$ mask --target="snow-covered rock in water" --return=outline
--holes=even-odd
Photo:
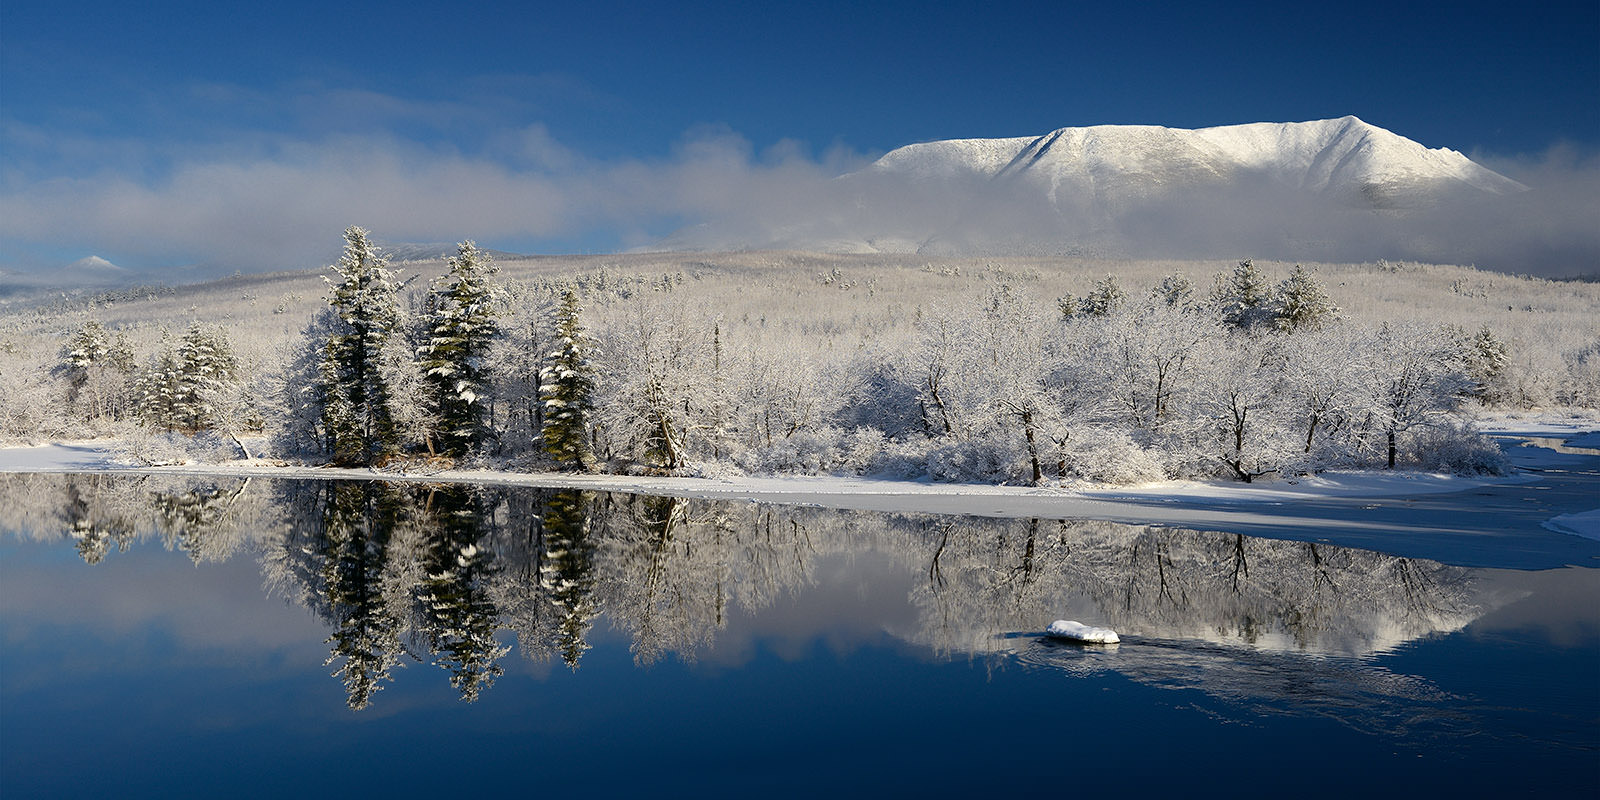
[[[1049,625],[1046,631],[1048,636],[1090,643],[1118,643],[1120,639],[1117,633],[1110,629],[1085,625],[1076,621],[1062,620],[1056,620]]]

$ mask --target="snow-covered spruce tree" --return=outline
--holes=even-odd
[[[89,320],[73,332],[61,351],[61,361],[57,372],[67,378],[67,399],[84,421],[121,418],[128,408],[129,378],[135,370],[132,349],[124,335],[119,333],[114,339],[99,321]]]
[[[393,417],[388,379],[382,366],[384,348],[397,326],[399,314],[396,285],[386,263],[368,239],[368,231],[353,226],[345,231],[346,246],[342,258],[333,267],[338,282],[325,278],[331,289],[327,302],[338,320],[324,344],[318,372],[317,401],[320,406],[323,447],[338,465],[370,465],[392,454],[399,447]]]
[[[1274,317],[1272,305],[1272,291],[1266,276],[1248,258],[1238,264],[1228,277],[1219,276],[1214,293],[1214,299],[1225,322],[1235,328],[1252,329],[1270,322]]]
[[[1095,283],[1092,291],[1081,302],[1081,313],[1090,316],[1104,317],[1109,315],[1122,306],[1127,301],[1127,294],[1118,283],[1114,275],[1108,275]]]
[[[1475,334],[1469,337],[1463,336],[1460,344],[1465,372],[1471,384],[1467,391],[1468,395],[1486,406],[1505,402],[1511,394],[1507,381],[1509,362],[1507,346],[1485,325]]]
[[[180,341],[177,350],[180,375],[180,389],[176,411],[181,429],[192,432],[212,427],[216,424],[218,399],[237,379],[237,363],[231,344],[223,330],[208,328],[197,322],[192,324]]]
[[[543,445],[545,452],[564,468],[582,470],[592,468],[593,458],[589,442],[588,418],[595,389],[593,375],[587,356],[589,346],[581,321],[582,308],[575,290],[566,290],[554,312],[553,329],[554,349],[548,353],[540,373]]]
[[[134,383],[135,413],[141,422],[148,427],[173,433],[178,429],[184,392],[181,362],[168,335],[164,332],[160,350],[139,373]]]
[[[480,446],[486,436],[485,401],[489,389],[488,358],[490,346],[500,331],[496,322],[496,288],[492,279],[497,267],[469,240],[458,245],[458,254],[449,260],[449,273],[438,280],[431,290],[430,339],[418,352],[423,373],[434,389],[440,453],[459,459]]]
[[[1274,325],[1278,330],[1288,332],[1322,325],[1336,318],[1339,310],[1332,302],[1321,283],[1301,265],[1296,265],[1290,276],[1278,285]]]
[[[220,329],[212,329],[195,322],[175,345],[164,335],[161,349],[135,381],[136,414],[146,426],[171,433],[193,434],[211,428],[219,422],[218,406],[223,396],[237,381],[237,362],[225,333]]]
[[[1166,276],[1152,289],[1151,297],[1170,306],[1186,308],[1192,305],[1195,288],[1193,282],[1181,273],[1173,273]]]

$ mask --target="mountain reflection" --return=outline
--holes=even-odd
[[[329,661],[355,709],[365,708],[404,663],[425,661],[442,669],[463,701],[475,701],[505,672],[502,663],[514,646],[526,658],[580,668],[600,618],[629,638],[635,662],[644,666],[669,656],[688,662],[712,648],[735,610],[748,617],[812,585],[819,562],[876,552],[900,566],[912,616],[881,627],[941,654],[1006,659],[1076,674],[1108,669],[1151,685],[1196,689],[1237,702],[1295,703],[1308,681],[1331,710],[1351,695],[1425,697],[1431,689],[1373,667],[1366,657],[1424,636],[1458,630],[1480,614],[1472,570],[1327,545],[1108,523],[886,515],[564,490],[350,481],[206,480],[155,477],[7,475],[0,482],[10,502],[0,516],[0,527],[21,536],[68,541],[90,565],[147,540],[184,553],[198,564],[248,553],[259,559],[269,591],[307,609],[328,628]],[[1126,641],[1120,648],[1060,648],[1032,636],[1060,616],[1116,628]]]

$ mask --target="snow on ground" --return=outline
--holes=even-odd
[[[1592,443],[1587,445],[1579,444],[1575,441],[1568,441],[1569,445],[1595,447],[1600,440],[1600,409],[1551,409],[1530,411],[1491,411],[1481,412],[1472,420],[1479,430],[1490,436],[1528,436],[1581,438]]]
[[[28,447],[14,447],[0,448],[0,472],[69,472],[108,469],[114,469],[118,467],[106,441],[68,441]]]
[[[1074,494],[1113,502],[1126,500],[1218,504],[1278,504],[1299,502],[1314,498],[1376,498],[1456,492],[1496,484],[1519,483],[1537,480],[1537,475],[1519,474],[1508,476],[1463,476],[1441,473],[1402,471],[1353,470],[1324,472],[1316,475],[1246,483],[1214,481],[1166,481],[1127,486],[1080,488]]]

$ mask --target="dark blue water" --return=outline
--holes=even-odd
[[[1321,796],[1559,791],[1568,796],[1600,787],[1600,572],[1575,568],[1537,572],[1477,569],[1320,545],[1098,523],[893,516],[536,490],[390,487],[351,483],[7,476],[0,524],[0,790],[6,797],[401,796],[560,792],[596,796],[888,795],[1092,791]],[[1036,633],[1058,616],[1118,628],[1123,644],[1091,648],[1049,641]]]

